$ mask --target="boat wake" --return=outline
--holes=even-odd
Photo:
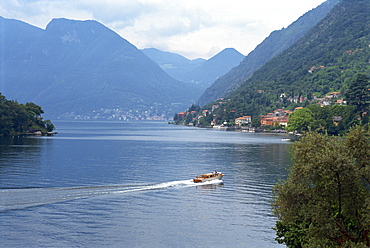
[[[96,186],[70,187],[40,188],[12,189],[0,189],[0,212],[4,211],[27,208],[49,204],[57,203],[80,199],[109,194],[122,194],[132,192],[167,189],[172,188],[180,188],[198,186],[202,186],[222,184],[222,180],[215,180],[202,183],[194,183],[192,179],[188,180],[173,181],[155,184],[137,185],[118,185]]]

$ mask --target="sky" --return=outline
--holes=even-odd
[[[53,18],[65,18],[79,20],[96,20],[114,31],[140,49],[147,48],[155,48],[180,54],[190,59],[203,58],[207,59],[213,56],[225,48],[234,48],[244,55],[249,53],[273,31],[285,28],[305,13],[326,1],[324,0],[103,0],[0,0],[0,15],[5,18],[17,19],[44,29]]]

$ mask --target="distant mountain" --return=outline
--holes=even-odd
[[[201,59],[190,60],[186,58],[181,55],[174,53],[162,51],[154,48],[146,48],[141,50],[150,58],[154,61],[167,73],[171,76],[176,79],[184,82],[188,74],[196,68],[203,64],[207,60]]]
[[[370,75],[370,65],[369,61],[370,55],[370,0],[343,0],[333,8],[331,12],[298,41],[286,50],[269,61],[233,92],[227,96],[229,100],[224,102],[221,108],[213,113],[220,118],[232,119],[234,116],[227,117],[226,114],[240,115],[239,114],[256,116],[268,113],[276,109],[291,109],[308,104],[314,99],[323,97],[332,92],[344,92],[356,73]],[[207,108],[211,108],[211,103]]]
[[[10,99],[16,99],[20,102],[34,102],[42,107],[48,115],[63,117],[87,116],[92,117],[112,115],[113,110],[117,116],[126,113],[137,116],[150,115],[170,115],[193,102],[199,94],[196,88],[172,78],[142,52],[133,45],[105,26],[95,21],[79,21],[63,19],[53,19],[44,30],[16,20],[0,18],[1,46],[7,49],[0,49],[0,91]]]
[[[183,80],[186,82],[191,80],[201,85],[206,88],[208,87],[220,77],[227,73],[230,69],[240,64],[240,62],[244,59],[244,55],[243,55],[236,50],[232,48],[226,48],[219,53],[214,56],[206,61],[198,67],[196,68],[188,74],[188,80]]]
[[[210,86],[217,78],[225,74],[232,68],[238,65],[243,60],[244,56],[236,50],[232,48],[227,48],[222,51],[211,58],[207,60],[202,59],[190,60],[178,54],[166,52],[151,48],[152,49],[144,49],[143,52],[160,65],[162,69],[166,71],[170,75],[175,78],[182,81],[198,85],[199,89],[203,90]]]
[[[202,106],[217,99],[228,95],[253,74],[256,70],[260,68],[269,60],[282,52],[293,44],[303,36],[314,26],[327,15],[330,11],[340,0],[328,0],[316,8],[308,12],[302,16],[296,21],[286,28],[281,30],[272,32],[267,38],[250,53],[249,53],[239,65],[233,68],[227,73],[214,82],[203,94],[197,102],[201,106]]]

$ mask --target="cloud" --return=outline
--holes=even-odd
[[[96,20],[115,31],[139,48],[151,47],[179,53],[190,58],[203,57],[207,58],[217,51],[213,47],[225,48],[233,47],[246,55],[257,46],[270,32],[287,26],[304,13],[320,4],[326,0],[258,0],[230,0],[226,1],[221,0],[118,0],[2,0],[0,10],[2,17],[18,19],[39,27],[44,28],[51,19],[64,17],[65,18],[81,20],[91,19]]]
[[[158,5],[151,6],[151,11],[145,11],[140,17],[135,19],[135,23],[130,27],[139,32],[144,32],[149,35],[158,36],[164,37],[164,38],[172,36],[180,35],[196,31],[201,29],[202,27],[210,25],[210,16],[205,12],[201,9],[197,8],[182,7],[177,4],[173,1],[169,1]]]
[[[137,20],[138,20],[143,16],[148,15],[152,13],[157,11],[157,4],[138,2],[140,1],[106,1],[87,0],[83,1],[75,1],[75,8],[80,9],[86,10],[90,12],[95,20],[98,20],[105,24],[115,23],[119,23],[122,25],[116,27],[123,28],[129,26],[133,26]]]
[[[92,13],[86,10],[82,9],[75,8],[74,1],[66,0],[67,1],[59,0],[3,0],[1,3],[0,10],[2,16],[7,18],[18,19],[39,27],[45,28],[48,23],[54,18],[66,18],[84,20],[88,19],[92,19]]]

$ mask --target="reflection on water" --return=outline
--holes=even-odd
[[[0,188],[27,187],[29,186],[29,182],[33,180],[38,180],[39,175],[41,168],[41,161],[43,156],[45,155],[43,150],[53,141],[50,140],[37,139],[19,136],[13,137],[0,137]],[[18,183],[23,181],[24,183],[20,184]]]
[[[215,190],[223,187],[224,185],[224,183],[222,182],[220,183],[210,184],[196,185],[197,190],[198,189],[207,190]]]

